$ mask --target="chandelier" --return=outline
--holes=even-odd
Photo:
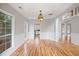
[[[43,22],[44,18],[42,14],[42,10],[40,10],[40,14],[38,15],[38,19],[37,20],[41,22],[42,20]]]

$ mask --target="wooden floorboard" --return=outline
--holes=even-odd
[[[72,44],[73,43],[69,44],[70,43],[57,42],[50,40],[30,40],[30,41],[25,43],[14,52],[10,55],[13,56],[79,56],[79,46]]]

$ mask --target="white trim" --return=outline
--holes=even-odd
[[[15,28],[15,19],[14,14],[13,16],[10,12],[9,14],[8,12],[1,9],[0,10],[0,11],[8,15],[12,16],[12,33],[10,35],[12,34],[12,46],[10,48],[14,47],[14,40]]]
[[[14,47],[14,39],[15,35],[14,37],[15,31],[15,17],[13,15],[12,22],[12,47]]]
[[[24,34],[25,38],[28,37],[28,25],[27,21],[24,21]]]
[[[0,9],[0,11],[4,13],[14,17],[14,15],[12,15],[12,14],[7,12],[7,11]]]
[[[7,34],[5,35],[1,35],[0,37],[3,37],[11,35],[12,34]]]

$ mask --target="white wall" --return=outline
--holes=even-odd
[[[40,38],[43,39],[50,40],[54,40],[55,41],[54,37],[54,33],[52,32],[40,32]]]
[[[73,43],[77,45],[79,45],[79,33],[72,33],[72,38],[71,36],[72,41],[71,39],[72,43]]]
[[[13,47],[8,49],[1,54],[2,55],[9,55],[22,44],[27,40],[27,38],[25,39],[24,33],[25,35],[24,30],[24,22],[26,19],[26,18],[22,16],[19,12],[15,10],[10,6],[9,5],[4,3],[5,4],[0,4],[0,9],[1,9],[8,12],[9,13],[13,14],[15,17],[15,25],[14,23],[15,27],[15,29],[14,33],[15,31],[14,36],[13,43]]]
[[[29,33],[28,36],[29,34],[29,39],[34,39],[34,29],[40,29],[40,38],[42,39],[55,40],[54,37],[54,20],[52,19],[47,19],[52,21],[50,21],[50,22],[45,20],[40,24],[42,25],[37,26],[39,25],[34,26],[34,22],[29,23]],[[37,22],[36,24],[38,24]]]
[[[71,35],[72,39],[72,43],[77,44],[75,45],[79,45],[79,17],[74,17],[76,18],[72,19],[73,21],[71,23],[71,31],[72,37]]]
[[[45,20],[44,20],[43,24],[42,22],[40,29],[41,27],[40,38],[42,39],[55,40],[55,39],[54,35],[55,37],[54,26],[55,26],[54,23],[55,22],[54,19],[47,19]],[[49,22],[49,20],[50,20],[50,21]]]
[[[54,22],[56,22],[52,19],[47,19],[52,21],[48,22],[50,21],[47,21],[43,24],[41,26],[40,38],[42,39],[55,40],[54,33],[55,35],[54,28]]]

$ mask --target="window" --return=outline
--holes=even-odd
[[[1,53],[12,46],[12,16],[9,15],[4,12],[0,11],[0,53]]]

